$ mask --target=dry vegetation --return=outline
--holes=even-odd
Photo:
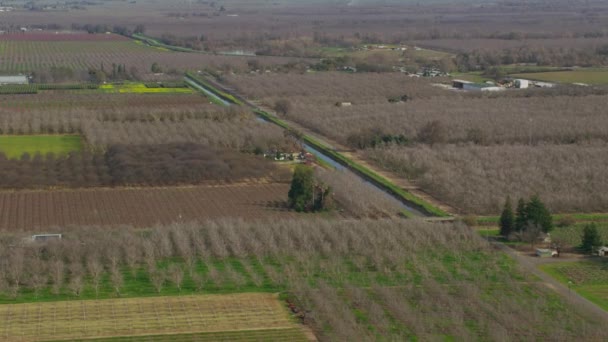
[[[49,96],[25,98],[20,96],[7,96],[0,111],[0,131],[4,134],[81,134],[86,142],[85,150],[65,156],[45,155],[24,155],[16,161],[0,156],[2,165],[0,187],[5,188],[87,187],[102,186],[198,184],[209,181],[236,181],[253,178],[272,178],[285,181],[287,172],[258,156],[252,155],[272,150],[293,150],[294,142],[285,137],[281,129],[256,121],[253,115],[245,110],[221,108],[207,103],[198,95],[179,95],[163,104],[168,96],[103,95],[96,99],[90,94],[59,94],[47,103],[43,101]]]
[[[314,175],[324,184],[330,187],[333,199],[338,202],[340,208],[346,209],[351,217],[368,218],[391,217],[403,210],[403,205],[397,200],[384,192],[379,191],[370,184],[348,171],[330,171],[319,168],[317,168]]]
[[[430,147],[395,147],[383,149],[367,150],[366,155],[381,165],[417,182],[434,195],[445,200],[465,213],[492,214],[499,212],[507,196],[514,198],[526,198],[535,194],[540,195],[549,208],[555,212],[598,212],[608,209],[608,184],[604,176],[608,163],[608,156],[605,143],[585,145],[541,145],[537,146],[513,145],[480,146],[468,145],[461,146],[453,145]]]
[[[110,69],[113,64],[123,65],[129,73],[143,79],[150,79],[155,77],[151,69],[153,64],[157,63],[161,70],[178,76],[178,71],[197,70],[205,68],[227,71],[250,71],[250,64],[254,63],[261,68],[267,68],[302,62],[298,59],[281,57],[229,56],[223,56],[211,54],[177,52],[149,47],[129,40],[125,41],[121,40],[103,41],[77,40],[49,41],[46,37],[35,40],[28,39],[28,34],[24,35],[10,35],[11,39],[0,40],[0,51],[2,51],[2,63],[0,71],[4,73],[30,73],[34,71],[44,71],[54,68],[68,68],[78,74],[93,69],[105,68]],[[54,33],[46,33],[53,38]]]
[[[263,224],[228,221],[160,227],[142,232],[126,228],[114,229],[75,228],[63,230],[64,240],[41,244],[22,242],[23,235],[3,235],[0,252],[2,256],[1,301],[14,303],[53,299],[127,297],[154,294],[189,294],[197,292],[289,291],[291,303],[322,340],[376,340],[380,338],[402,340],[415,337],[426,340],[442,336],[465,340],[514,338],[519,339],[568,340],[572,339],[601,340],[606,338],[606,331],[595,318],[585,316],[576,308],[568,306],[543,286],[517,268],[510,259],[495,251],[471,230],[461,225],[429,223],[402,220],[333,222],[313,220],[309,221],[278,221]]]
[[[434,87],[426,80],[413,79],[399,74],[384,75],[374,74],[324,74],[298,75],[238,76],[229,78],[229,83],[239,91],[270,106],[280,99],[288,100],[291,106],[285,117],[346,144],[350,139],[374,131],[378,134],[403,135],[410,141],[414,141],[429,122],[438,121],[447,129],[445,139],[450,142],[463,142],[475,140],[485,144],[528,143],[531,138],[534,143],[544,142],[565,143],[596,139],[607,141],[608,121],[604,120],[603,109],[608,99],[601,89],[578,91],[566,89],[551,91],[532,91],[498,95],[458,94]],[[389,99],[406,95],[410,99],[404,103],[389,103]],[[337,107],[336,102],[352,102],[353,106]]]
[[[603,113],[608,97],[605,88],[566,87],[548,90],[528,90],[492,94],[456,93],[434,87],[426,80],[413,79],[402,75],[364,74],[326,74],[290,75],[237,76],[227,79],[231,86],[271,108],[277,103],[288,103],[280,115],[350,148],[365,149],[365,155],[379,164],[415,182],[425,190],[464,213],[497,214],[507,195],[516,198],[538,193],[555,212],[580,212],[606,211],[608,202],[602,195],[608,188],[602,176],[608,156],[603,153],[608,137],[608,124]],[[388,100],[406,95],[408,100],[392,104]],[[352,106],[337,107],[335,102],[352,102]]]
[[[18,97],[14,100],[7,98],[7,103],[0,108],[0,132],[4,134],[38,134],[71,133],[82,134],[90,145],[103,148],[117,144],[133,145],[152,144],[193,143],[209,146],[252,152],[256,149],[264,151],[273,148],[281,149],[290,145],[279,128],[256,121],[253,115],[247,111],[231,108],[227,109],[208,104],[197,95],[178,95],[166,102],[167,96],[148,95],[143,97],[126,95],[102,96],[105,103],[92,102],[89,95],[67,95],[59,94],[55,97],[67,97],[68,104],[52,102],[43,108],[41,103]]]

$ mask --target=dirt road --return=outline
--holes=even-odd
[[[528,256],[522,253],[510,248],[504,244],[496,241],[491,241],[492,245],[498,249],[505,252],[513,258],[527,271],[535,275],[549,288],[556,292],[572,305],[578,308],[582,311],[601,319],[608,323],[608,312],[604,310],[592,302],[573,291],[563,284],[544,272],[538,269],[538,264],[533,257]]]

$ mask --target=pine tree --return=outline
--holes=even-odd
[[[553,223],[551,215],[549,211],[542,202],[539,197],[539,196],[534,195],[529,202],[526,207],[527,217],[528,222],[540,227],[544,233],[550,232],[553,228]]]
[[[583,233],[581,238],[582,240],[581,246],[581,250],[588,253],[592,253],[594,248],[596,248],[602,245],[601,237],[595,224],[591,224],[584,227]]]
[[[313,191],[315,186],[314,181],[313,168],[303,165],[299,165],[295,168],[290,190],[288,194],[290,207],[299,212],[310,210],[314,205]]]
[[[526,204],[522,197],[518,201],[518,202],[516,210],[515,229],[517,232],[521,232],[525,230],[528,221]]]
[[[500,235],[506,238],[513,232],[515,221],[514,215],[513,211],[510,197],[507,197],[500,219]]]

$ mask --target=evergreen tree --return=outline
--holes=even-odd
[[[521,232],[525,230],[528,221],[526,204],[522,197],[518,201],[518,202],[516,210],[515,229],[517,232]]]
[[[596,248],[603,245],[601,237],[595,224],[585,225],[583,232],[581,246],[581,250],[588,253],[592,253],[595,247]]]
[[[515,221],[513,210],[510,197],[507,197],[500,219],[500,235],[506,238],[513,232]]]
[[[549,211],[542,202],[539,197],[535,195],[531,198],[530,202],[526,205],[527,221],[532,224],[536,225],[540,227],[544,233],[550,232],[553,228],[553,224],[552,217]]]
[[[313,191],[315,186],[314,181],[313,168],[303,165],[297,165],[295,169],[290,189],[288,194],[289,202],[289,206],[299,212],[307,211],[314,206],[313,200]]]

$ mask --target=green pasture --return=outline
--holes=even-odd
[[[542,270],[568,286],[574,291],[608,311],[608,258],[598,258],[577,262],[552,263],[539,266]]]
[[[584,70],[564,71],[545,72],[537,73],[521,73],[511,75],[514,77],[522,78],[541,81],[560,83],[582,83],[592,85],[599,85],[608,84],[608,69],[582,69]]]
[[[21,157],[25,152],[32,156],[38,153],[45,155],[48,153],[53,153],[56,155],[65,155],[73,151],[77,151],[81,150],[83,145],[82,138],[76,135],[0,135],[0,152],[4,153],[8,158],[17,159]]]

